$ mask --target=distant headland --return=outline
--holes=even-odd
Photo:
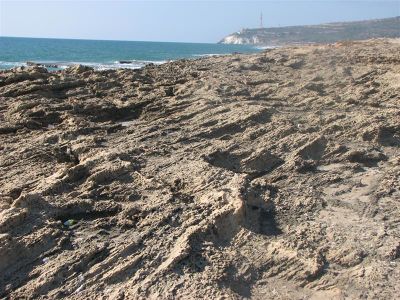
[[[227,36],[219,42],[223,44],[249,44],[269,46],[278,46],[296,44],[321,43],[332,43],[343,40],[360,40],[385,37],[388,38],[395,38],[400,37],[400,16],[390,18],[350,22],[341,22],[316,25],[293,26],[269,28],[245,29]]]

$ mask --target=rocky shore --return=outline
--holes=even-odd
[[[396,40],[370,40],[366,41],[274,49],[254,55],[234,55],[178,61],[134,70],[94,71],[87,67],[75,66],[62,71],[50,72],[39,66],[0,71],[0,299],[29,299],[299,299],[394,299],[400,292],[400,180],[400,42]]]

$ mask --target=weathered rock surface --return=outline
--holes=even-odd
[[[113,70],[97,72],[82,66],[50,73],[38,66],[0,72],[0,297],[12,299],[30,298],[107,299],[190,298],[317,299],[368,298],[392,299],[399,295],[400,267],[400,155],[400,43],[395,40],[377,40],[355,43],[277,49],[254,55],[238,55],[179,61],[137,70]]]

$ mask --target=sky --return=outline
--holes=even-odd
[[[242,29],[259,27],[261,11],[263,15],[265,27],[314,24],[339,21],[347,21],[391,17],[400,15],[400,0],[394,1],[377,0],[373,1],[336,1],[332,0],[306,1],[297,0],[287,1],[184,1],[114,1],[94,0],[84,1],[72,0],[68,1],[54,0],[40,1],[0,0],[0,36],[39,37],[146,41],[204,42],[214,43],[231,33]]]

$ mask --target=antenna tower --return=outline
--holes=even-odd
[[[263,23],[263,15],[261,11],[260,18],[260,27],[261,29],[264,28]]]

